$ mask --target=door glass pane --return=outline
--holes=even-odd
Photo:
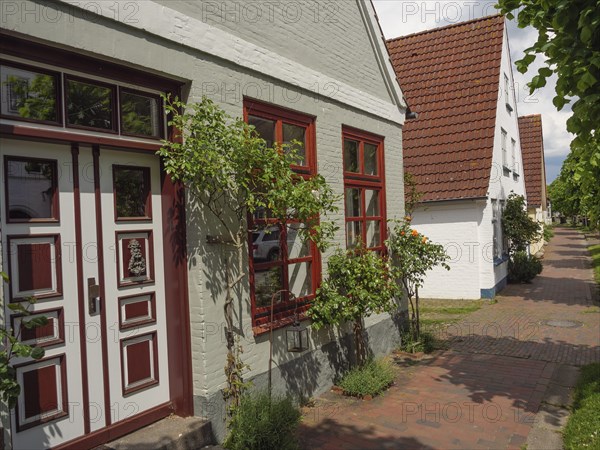
[[[158,138],[161,134],[162,121],[160,115],[160,101],[158,98],[122,91],[120,99],[121,107],[121,111],[122,133],[140,135]]]
[[[1,100],[1,114],[36,120],[58,122],[57,111],[57,81],[54,76],[6,66],[0,66]]]
[[[80,81],[71,80],[67,80],[66,84],[67,124],[72,125],[90,127],[111,130],[115,129],[113,121],[113,113],[114,109],[113,100],[113,88]]]
[[[307,296],[312,294],[312,284],[311,263],[307,262],[308,263],[289,264],[288,270],[289,290],[293,294],[298,298]]]
[[[361,238],[362,234],[362,222],[357,221],[355,222],[346,222],[346,228],[347,248],[351,248],[355,246]]]
[[[295,164],[303,166],[307,165],[306,158],[306,151],[305,128],[303,127],[285,123],[284,122],[282,126],[283,130],[283,143],[290,145],[296,151],[296,155],[298,159]],[[301,146],[296,145],[292,145],[292,141],[299,141],[301,144]]]
[[[359,172],[359,143],[356,141],[345,139],[344,142],[344,170],[348,172],[352,172],[356,173]]]
[[[276,261],[281,260],[280,237],[280,231],[278,227],[268,227],[268,228],[255,231],[255,236],[253,236],[253,254],[254,260],[261,263],[267,261]]]
[[[365,166],[364,168],[365,174],[370,175],[378,175],[378,154],[376,145],[368,144],[364,143],[364,162]]]
[[[288,259],[293,259],[305,257],[310,256],[310,246],[308,241],[302,238],[300,231],[305,226],[302,224],[289,224],[287,230],[288,230],[287,235]]]
[[[150,217],[150,211],[146,211],[149,205],[150,188],[149,183],[150,177],[149,168],[139,167],[113,166],[114,182],[114,187],[117,218],[143,218]]]
[[[275,121],[254,116],[250,115],[248,117],[248,124],[253,125],[256,131],[262,139],[266,141],[268,147],[273,147],[275,140]]]
[[[58,219],[54,206],[54,199],[56,194],[57,180],[56,176],[57,172],[56,162],[47,160],[7,158],[6,167],[8,198],[8,216],[10,220],[19,221],[26,221],[30,219]]]
[[[367,221],[367,247],[371,248],[372,247],[376,247],[381,245],[381,231],[380,227],[381,223],[380,221]]]
[[[362,214],[361,210],[360,193],[360,188],[346,188],[346,194],[345,198],[346,206],[346,217],[360,217]]]
[[[368,217],[379,216],[380,212],[379,191],[377,190],[373,190],[365,189],[366,214]]]
[[[255,284],[255,289],[256,307],[270,307],[272,295],[283,289],[283,271],[281,266],[277,266],[266,269],[255,270],[254,276]],[[282,296],[279,293],[274,300],[276,303],[281,301]]]

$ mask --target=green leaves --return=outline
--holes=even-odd
[[[375,252],[366,250],[363,244],[359,243],[356,248],[345,251],[339,249],[329,258],[328,263],[327,275],[321,286],[317,291],[316,298],[308,312],[308,316],[313,320],[312,326],[317,329],[327,325],[340,325],[346,322],[357,322],[370,315],[392,310],[394,306],[394,296],[399,292],[392,278],[388,260]]]
[[[518,252],[523,252],[527,250],[527,246],[541,237],[541,226],[535,221],[529,217],[526,210],[525,201],[523,196],[511,193],[507,199],[501,222],[504,235],[509,241],[509,254],[513,255]]]

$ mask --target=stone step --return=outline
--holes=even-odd
[[[136,431],[121,438],[98,447],[94,450],[197,450],[207,447],[213,449],[214,440],[210,422],[196,417],[184,418],[172,415],[168,417]]]

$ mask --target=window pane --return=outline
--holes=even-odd
[[[380,216],[381,213],[380,208],[380,199],[378,190],[372,190],[366,189],[365,192],[366,212],[366,216],[371,217],[376,216]]]
[[[273,147],[275,140],[275,121],[254,116],[249,115],[248,118],[248,123],[254,126],[256,131],[266,142],[268,147]]]
[[[370,175],[378,175],[378,148],[376,145],[368,144],[364,144],[364,162],[365,166],[364,168],[365,174]]]
[[[346,203],[346,217],[359,217],[362,215],[361,211],[360,192],[360,188],[346,188],[346,195],[345,199]]]
[[[161,135],[160,130],[162,126],[162,122],[160,116],[160,104],[158,98],[136,94],[124,91],[122,91],[120,100],[121,104],[122,133],[141,135],[158,138]]]
[[[305,128],[303,127],[285,123],[284,122],[282,126],[283,130],[283,143],[291,145],[295,149],[298,160],[295,164],[303,166],[307,164],[306,159],[306,151]],[[293,140],[301,142],[302,146],[293,146],[292,143]]]
[[[96,85],[91,83],[71,80],[67,80],[66,84],[67,90],[66,94],[67,110],[67,123],[73,125],[97,128],[110,130],[114,129],[113,116],[114,105],[113,104],[113,89],[109,87]]]
[[[53,200],[56,193],[56,165],[55,161],[24,160],[8,159],[7,163],[8,215],[11,220],[46,219],[57,219],[53,205]]]
[[[254,240],[253,245],[253,256],[256,262],[277,261],[281,259],[280,239],[279,241],[280,232],[278,227],[268,227],[270,228],[259,230],[257,231],[258,235]]]
[[[283,271],[281,266],[273,267],[267,269],[255,270],[254,278],[255,282],[255,289],[256,307],[270,307],[272,295],[278,291],[283,290]],[[280,302],[282,297],[280,293],[275,299],[275,303]]]
[[[355,222],[346,222],[346,228],[347,248],[351,248],[355,246],[362,237],[362,222],[357,221]]]
[[[149,182],[150,178],[149,168],[139,167],[135,167],[113,166],[114,180],[114,188],[116,199],[117,218],[142,218],[149,217],[149,211],[146,211],[150,190]]]
[[[288,257],[289,259],[293,259],[305,257],[310,256],[310,246],[308,241],[303,239],[299,231],[305,226],[302,224],[289,224],[288,227],[287,237]]]
[[[6,66],[0,66],[1,94],[1,113],[7,115],[35,120],[58,122],[57,112],[56,83],[56,77]]]
[[[311,263],[306,263],[290,264],[288,268],[289,291],[298,298],[307,296],[312,294],[312,284]]]
[[[371,248],[372,247],[376,247],[381,245],[381,227],[380,229],[381,221],[367,221],[367,247]]]
[[[359,143],[356,141],[345,139],[344,142],[344,170],[348,172],[352,172],[356,173],[359,172]]]

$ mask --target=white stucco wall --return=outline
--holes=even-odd
[[[330,26],[323,21],[311,25],[311,39],[319,41],[317,66],[309,67],[302,65],[309,55],[294,55],[298,31],[296,26],[281,25],[276,49],[262,49],[254,43],[250,46],[242,37],[249,37],[247,26],[207,27],[203,23],[169,7],[176,2],[165,2],[166,8],[149,1],[139,3],[137,13],[125,20],[124,10],[117,21],[103,9],[101,18],[94,9],[83,11],[67,3],[43,4],[23,1],[18,6],[32,12],[25,21],[20,13],[5,17],[1,26],[41,41],[187,82],[183,100],[193,103],[206,94],[232,115],[241,116],[244,95],[315,116],[318,169],[338,195],[343,193],[342,157],[342,124],[384,136],[387,213],[390,219],[403,217],[402,125],[404,116],[393,91],[389,90],[379,68],[371,67],[376,63],[384,67],[390,62],[368,59],[365,55],[365,42],[375,42],[358,1],[338,2],[339,18],[346,26]],[[188,214],[189,290],[194,396],[201,399],[217,398],[225,384],[224,374],[225,356],[223,304],[224,294],[221,289],[224,278],[221,263],[227,254],[221,247],[206,244],[206,234],[221,234],[215,222],[208,216]],[[250,377],[264,373],[268,366],[268,335],[256,337],[252,334],[248,288],[246,282],[235,303],[236,326],[241,332],[241,342],[244,348],[243,360],[251,367]],[[315,364],[308,364],[313,392],[331,384],[331,367],[322,370]],[[275,331],[274,368],[300,356],[281,350],[285,344],[283,331]],[[311,333],[311,349],[318,351],[325,344],[337,338],[333,330]],[[335,241],[344,246],[344,205],[340,200],[338,213],[331,217],[340,227]],[[355,48],[360,48],[353,56],[362,64],[359,74],[354,74],[348,55]],[[390,319],[388,314],[367,319],[366,325],[370,326]],[[332,363],[322,354],[305,356],[316,359],[324,367]],[[201,402],[196,402],[196,414],[208,414]],[[331,43],[344,41],[347,45],[340,49]],[[373,13],[369,2],[362,2],[362,7]],[[53,20],[32,20],[35,14]],[[115,2],[98,2],[105,9]],[[279,47],[288,42],[289,53]],[[253,25],[257,31],[265,26],[260,24]],[[224,411],[213,411],[216,417]],[[277,56],[277,50],[287,54]]]
[[[463,200],[461,201],[437,202],[419,207],[413,214],[413,227],[436,243],[443,245],[450,258],[448,262],[450,270],[438,267],[428,273],[424,285],[419,292],[421,297],[428,298],[453,299],[480,299],[480,280],[479,267],[481,263],[483,250],[477,237],[484,204],[482,200]]]

